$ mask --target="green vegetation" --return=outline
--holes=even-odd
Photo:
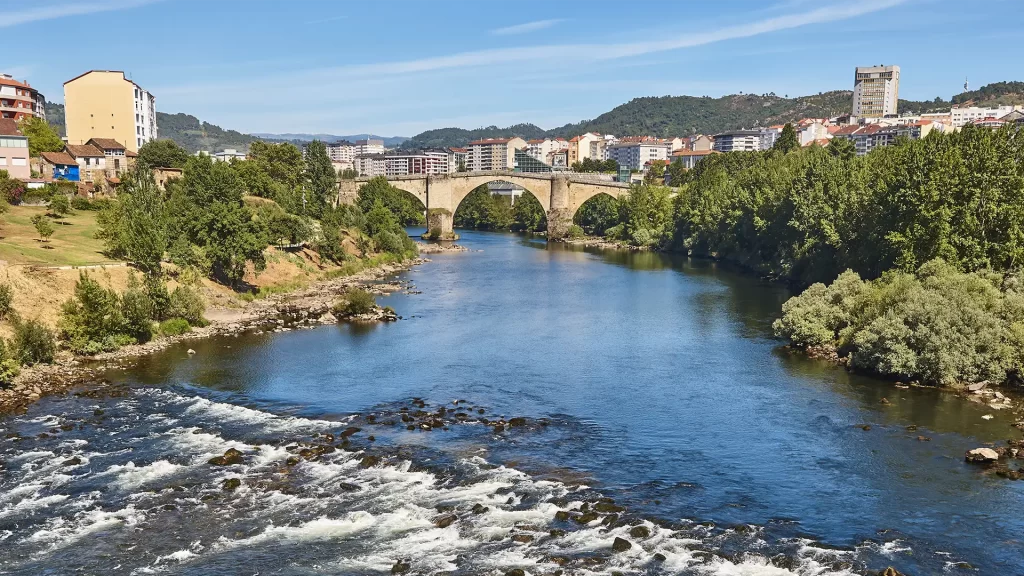
[[[326,146],[320,140],[314,140],[306,147],[304,175],[309,192],[304,213],[316,218],[320,218],[329,204],[335,200],[338,191],[337,176],[326,150]]]
[[[818,282],[784,305],[782,318],[775,322],[776,333],[797,346],[833,349],[857,369],[901,380],[948,386],[978,381],[1019,382],[1024,373],[1024,287],[1016,273],[1004,274],[989,271],[961,272],[939,258],[923,264],[915,273],[893,271],[872,282],[863,281],[854,271],[843,272],[829,287]]]
[[[0,321],[6,318],[13,312],[13,289],[9,284],[5,283],[0,284]]]
[[[22,134],[27,137],[29,145],[29,152],[32,157],[36,157],[43,152],[58,152],[64,150],[64,143],[59,135],[47,121],[41,119],[33,116],[27,116],[18,122],[18,127]]]
[[[189,152],[180,146],[173,140],[166,138],[152,140],[146,143],[139,149],[136,164],[145,169],[159,168],[184,168],[190,156]]]
[[[20,203],[22,196],[25,192],[25,188],[24,183],[17,179],[10,177],[9,173],[5,170],[0,170],[0,202],[4,203],[5,209],[7,204],[15,205]]]
[[[598,173],[607,172],[614,173],[618,171],[619,167],[618,162],[612,159],[602,161],[593,159],[588,157],[582,161],[575,162],[571,168],[574,172],[587,173]]]
[[[339,318],[346,318],[373,312],[377,306],[374,295],[366,290],[356,288],[349,290],[342,299],[335,303],[332,309],[332,313]]]
[[[117,201],[110,203],[98,215],[99,230],[96,235],[106,242],[107,250],[112,257],[127,260],[146,273],[160,272],[160,263],[167,248],[168,220],[163,193],[156,185],[149,173],[139,170],[124,175]]]
[[[577,211],[574,217],[574,223],[579,226],[587,233],[593,235],[605,235],[606,231],[619,223],[618,201],[607,194],[598,194],[584,203]]]
[[[800,148],[799,138],[792,124],[788,122],[783,128],[778,138],[772,148],[785,154]]]
[[[546,229],[546,215],[538,200],[530,193],[525,191],[516,198],[514,206],[510,197],[491,193],[489,187],[485,184],[476,188],[465,197],[456,210],[453,221],[456,227],[480,230],[538,232]]]
[[[402,226],[422,226],[425,222],[423,205],[415,196],[388,183],[387,179],[383,176],[373,178],[361,187],[358,194],[357,205],[364,213],[369,213],[376,203],[380,202],[396,217]]]
[[[0,258],[12,264],[61,265],[81,266],[110,262],[110,258],[105,255],[103,242],[95,237],[98,229],[96,221],[96,211],[77,211],[62,219],[57,230],[46,244],[41,242],[32,220],[35,215],[43,216],[48,208],[41,206],[21,206],[10,206],[0,233],[3,239],[0,243]]]
[[[65,195],[61,193],[57,193],[52,196],[49,203],[49,212],[57,217],[62,218],[70,214],[71,212],[71,204],[69,198]]]
[[[51,221],[42,214],[37,214],[31,217],[31,221],[41,241],[48,242],[49,238],[54,234],[55,230]]]
[[[53,333],[46,326],[36,319],[23,319],[16,316],[10,318],[14,333],[10,343],[9,350],[12,359],[20,366],[29,366],[42,363],[52,363],[56,348]]]
[[[185,334],[191,331],[191,327],[188,321],[182,318],[173,318],[161,322],[158,329],[159,334],[163,336],[176,336]]]

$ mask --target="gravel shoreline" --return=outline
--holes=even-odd
[[[277,294],[251,302],[241,309],[214,309],[207,312],[212,317],[209,325],[178,336],[157,338],[144,344],[129,345],[113,352],[102,353],[92,357],[76,357],[65,351],[60,353],[53,364],[40,365],[24,368],[9,388],[0,390],[0,416],[22,413],[42,397],[67,393],[73,388],[87,384],[99,387],[105,384],[99,376],[114,366],[125,367],[140,358],[182,342],[253,331],[285,331],[291,326],[326,324],[338,322],[329,311],[338,296],[351,287],[361,287],[373,293],[382,295],[410,289],[408,283],[380,281],[394,274],[429,261],[421,257],[399,263],[383,264],[346,277],[321,281],[307,287],[289,293]],[[398,318],[382,309],[375,313],[352,321],[389,321]]]

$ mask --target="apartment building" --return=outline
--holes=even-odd
[[[515,150],[527,148],[527,143],[524,139],[517,137],[503,139],[484,139],[470,142],[468,158],[470,171],[511,170],[514,166],[514,156]]]
[[[124,144],[129,151],[136,152],[146,143],[157,138],[158,134],[156,119],[155,97],[137,84],[126,78],[123,71],[92,70],[64,83],[65,113],[67,140],[70,144],[80,145],[93,138],[109,138]]]
[[[346,140],[325,143],[327,154],[331,161],[337,163],[353,163],[356,153],[356,145]],[[383,144],[380,151],[383,152]]]
[[[354,150],[354,155],[381,154],[385,152],[384,142],[380,139],[363,139],[355,141]]]
[[[711,150],[703,150],[699,151],[687,150],[680,150],[673,153],[671,159],[673,163],[678,161],[686,169],[692,169],[702,160],[707,157],[714,154],[718,154],[718,152]]]
[[[28,82],[20,82],[16,80],[10,74],[0,74],[0,119],[11,119],[16,121],[28,116],[32,116],[45,119],[45,97],[36,90],[30,86]]]
[[[879,124],[868,124],[864,125],[852,125],[844,126],[832,133],[833,139],[841,138],[850,139],[854,143],[858,156],[867,154],[876,148],[889,145],[893,143],[903,127],[893,126],[887,126]],[[904,131],[905,136],[913,133],[909,132]]]
[[[568,158],[570,166],[587,158],[597,160],[604,160],[605,140],[601,135],[593,133],[587,133],[571,138],[568,143]]]
[[[385,175],[386,171],[386,162],[384,153],[378,154],[361,154],[356,156],[353,163],[354,169],[360,176],[368,176],[372,177]]]
[[[899,80],[900,70],[899,66],[877,66],[873,67],[857,67],[855,71],[855,81],[853,97],[852,115],[861,118],[879,118],[897,113]]]
[[[1008,106],[988,107],[968,107],[952,108],[950,114],[952,126],[958,128],[988,118],[1001,118],[1014,111],[1024,109],[1022,106]]]
[[[549,154],[556,151],[568,149],[569,145],[568,141],[562,138],[547,138],[543,139],[535,139],[527,141],[526,153],[538,161],[546,163]]]
[[[448,148],[449,164],[449,169],[450,173],[460,171],[460,169],[467,172],[470,168],[469,151],[467,148],[456,147]]]
[[[688,144],[686,148],[692,151],[708,151],[713,149],[714,140],[712,136],[698,134],[688,138]]]
[[[427,150],[419,152],[384,154],[385,161],[384,165],[385,175],[390,176],[417,174],[437,175],[450,173],[449,155],[447,151],[439,150]]]
[[[714,136],[713,149],[719,152],[746,151],[757,151],[761,149],[760,144],[761,134],[759,130],[739,130],[720,134]]]
[[[779,137],[785,125],[774,125],[760,130],[759,141],[759,150],[768,150],[772,148]]]
[[[1,118],[0,123],[0,170],[6,171],[10,177],[22,180],[28,180],[31,176],[31,170],[29,156],[28,139],[19,131],[15,118]]]
[[[640,139],[640,141],[629,141],[634,138],[625,138],[607,148],[607,159],[615,160],[621,168],[627,168],[631,170],[639,170],[652,161],[658,160],[667,162],[672,152],[670,143],[663,143],[656,139]]]

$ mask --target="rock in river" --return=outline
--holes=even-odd
[[[997,461],[999,457],[998,453],[994,449],[988,448],[977,448],[967,452],[965,456],[966,461],[973,463],[992,463]]]
[[[623,552],[631,549],[632,545],[629,541],[619,537],[616,537],[613,542],[612,549],[617,552]]]
[[[208,461],[210,465],[223,466],[238,464],[242,462],[243,453],[236,449],[230,448],[221,456],[212,458]]]

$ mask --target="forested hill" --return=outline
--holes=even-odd
[[[472,130],[453,128],[431,130],[415,136],[402,145],[406,148],[461,146],[474,139],[519,136],[524,138],[561,137],[567,138],[587,132],[621,135],[685,136],[697,133],[712,134],[728,130],[773,125],[808,117],[833,117],[849,112],[852,104],[852,90],[837,90],[809,96],[790,98],[773,94],[760,95],[748,94],[730,95],[717,98],[686,96],[642,97],[621,105],[593,119],[545,131],[532,124],[521,124],[504,128],[494,126]],[[981,106],[1004,104],[1024,104],[1024,82],[999,82],[946,100],[940,97],[929,101],[900,100],[899,111],[916,113],[947,110],[953,105],[969,103]]]
[[[216,125],[201,121],[196,117],[182,113],[170,114],[157,111],[158,137],[171,139],[191,153],[201,150],[218,151],[228,148],[247,150],[250,143],[259,138],[232,130],[226,130]],[[64,105],[47,102],[47,119],[57,130],[61,137],[65,135]]]

